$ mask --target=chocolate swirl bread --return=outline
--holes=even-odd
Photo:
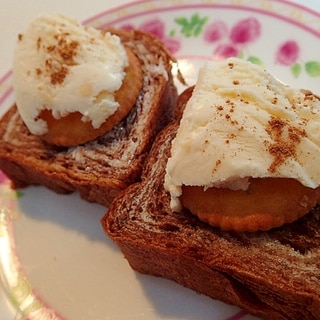
[[[141,31],[119,31],[111,29],[111,33],[119,35],[123,44],[131,49],[141,62],[143,78],[142,88],[135,104],[128,115],[110,131],[93,141],[74,147],[58,147],[46,143],[37,136],[31,134],[24,124],[15,105],[5,114],[0,123],[0,167],[11,179],[14,188],[20,188],[29,185],[43,185],[59,193],[69,193],[77,190],[84,199],[107,206],[120,191],[135,181],[140,177],[142,164],[156,134],[172,117],[172,107],[175,103],[177,92],[173,82],[171,71],[171,65],[174,60],[165,47],[157,38]]]
[[[265,319],[280,320],[320,319],[320,211],[318,207],[297,221],[269,231],[245,232],[225,231],[202,222],[185,209],[179,213],[172,212],[170,208],[170,196],[165,190],[163,185],[167,160],[170,154],[171,143],[176,134],[178,124],[174,123],[165,128],[157,138],[147,160],[142,176],[142,181],[131,186],[117,197],[102,220],[102,224],[106,233],[119,247],[133,269],[139,272],[173,280],[179,284],[211,297],[240,307],[251,314]]]

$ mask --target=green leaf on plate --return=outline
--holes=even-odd
[[[298,63],[296,63],[292,65],[291,68],[291,72],[296,79],[301,73],[302,69],[302,68],[300,64]]]
[[[28,298],[31,293],[32,292],[30,283],[25,279],[21,276],[19,275],[17,278],[17,280],[15,286],[12,286],[10,294],[10,297],[14,305],[19,306]]]
[[[173,37],[174,35],[175,37],[176,32],[176,31],[177,30],[173,29],[169,32],[169,36]]]
[[[244,53],[242,52],[244,51],[240,51],[238,55],[237,54],[237,58],[242,59],[246,58],[245,57]]]
[[[257,65],[262,66],[265,64],[263,62],[259,57],[255,56],[250,56],[246,59],[250,62]]]
[[[177,17],[176,19],[175,17],[175,22],[183,27],[187,25],[188,24],[188,20],[184,17]]]
[[[18,199],[22,197],[24,194],[22,191],[18,190],[16,192],[16,196]]]
[[[312,77],[316,77],[320,76],[320,62],[316,61],[310,61],[305,63],[305,69],[308,74]]]
[[[26,316],[30,315],[30,314],[39,310],[43,307],[43,303],[41,301],[35,300],[23,309],[23,314]]]
[[[203,27],[208,20],[208,17],[201,18],[198,13],[196,13],[191,16],[190,20],[184,17],[179,17],[174,20],[177,24],[181,26],[181,33],[188,37],[194,36],[195,37],[199,36],[202,33]]]

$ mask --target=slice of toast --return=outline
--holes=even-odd
[[[180,213],[172,212],[170,208],[170,196],[163,187],[166,163],[170,154],[171,142],[177,131],[178,123],[173,123],[163,130],[157,138],[148,157],[142,176],[142,181],[131,186],[117,197],[102,220],[102,225],[106,233],[119,247],[133,269],[142,273],[167,278],[208,296],[240,307],[247,312],[264,319],[281,320],[320,319],[320,209],[316,208],[298,221],[270,231],[251,232],[224,232],[200,221],[186,209]]]
[[[29,185],[43,185],[59,193],[69,193],[78,190],[84,199],[107,206],[120,191],[135,181],[139,179],[143,162],[157,132],[171,120],[173,107],[176,101],[177,93],[171,72],[172,62],[175,61],[162,42],[152,35],[137,30],[125,31],[110,29],[112,33],[119,35],[123,44],[131,49],[141,62],[143,77],[142,89],[136,102],[128,116],[109,132],[96,140],[73,148],[56,147],[45,143],[38,137],[30,134],[19,115],[16,106],[11,107],[1,120],[0,125],[0,167],[8,176],[12,180],[13,188],[20,188]]]

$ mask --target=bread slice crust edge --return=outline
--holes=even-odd
[[[117,194],[126,187],[140,178],[141,171],[144,160],[158,131],[166,125],[171,119],[177,93],[171,72],[172,65],[175,61],[161,41],[154,36],[138,30],[123,31],[125,30],[105,29],[118,35],[126,46],[130,47],[141,62],[143,73],[143,87],[136,103],[126,118],[112,130],[103,136],[89,143],[73,148],[56,147],[45,143],[38,137],[30,134],[23,123],[15,106],[11,107],[0,121],[0,167],[11,180],[13,188],[21,188],[31,185],[43,185],[59,193],[68,193],[76,191],[86,200],[108,206]]]
[[[264,319],[286,320],[311,319],[320,319],[320,209],[317,207],[302,218],[297,221],[269,231],[243,232],[221,231],[202,222],[189,212],[185,210],[180,213],[172,212],[170,208],[170,196],[163,188],[166,162],[170,154],[171,142],[176,133],[178,122],[169,125],[159,134],[148,157],[142,176],[142,181],[132,185],[116,198],[101,221],[104,231],[119,247],[133,269],[142,273],[170,279],[182,285],[213,298],[238,306],[251,314]]]

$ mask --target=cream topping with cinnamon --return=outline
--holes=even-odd
[[[179,210],[180,204],[178,198],[181,194],[181,185],[212,187],[223,187],[246,190],[249,184],[249,178],[272,177],[297,179],[305,186],[316,189],[320,184],[319,160],[320,156],[320,103],[318,98],[309,91],[297,90],[280,82],[261,67],[236,58],[231,58],[218,62],[209,62],[200,70],[197,83],[192,96],[186,106],[177,135],[172,144],[171,155],[167,164],[165,182],[165,188],[172,194],[172,208]]]
[[[128,61],[125,50],[122,45],[119,37],[108,33],[104,33],[94,28],[82,26],[73,20],[58,14],[42,15],[33,20],[24,34],[19,35],[13,62],[13,83],[16,102],[21,116],[31,132],[40,135],[46,133],[47,129],[46,122],[38,118],[41,110],[46,109],[52,110],[53,116],[58,119],[72,112],[80,112],[83,116],[82,121],[91,121],[94,128],[98,128],[107,118],[117,110],[119,104],[114,98],[114,92],[120,88],[125,74],[124,68],[128,65]]]

